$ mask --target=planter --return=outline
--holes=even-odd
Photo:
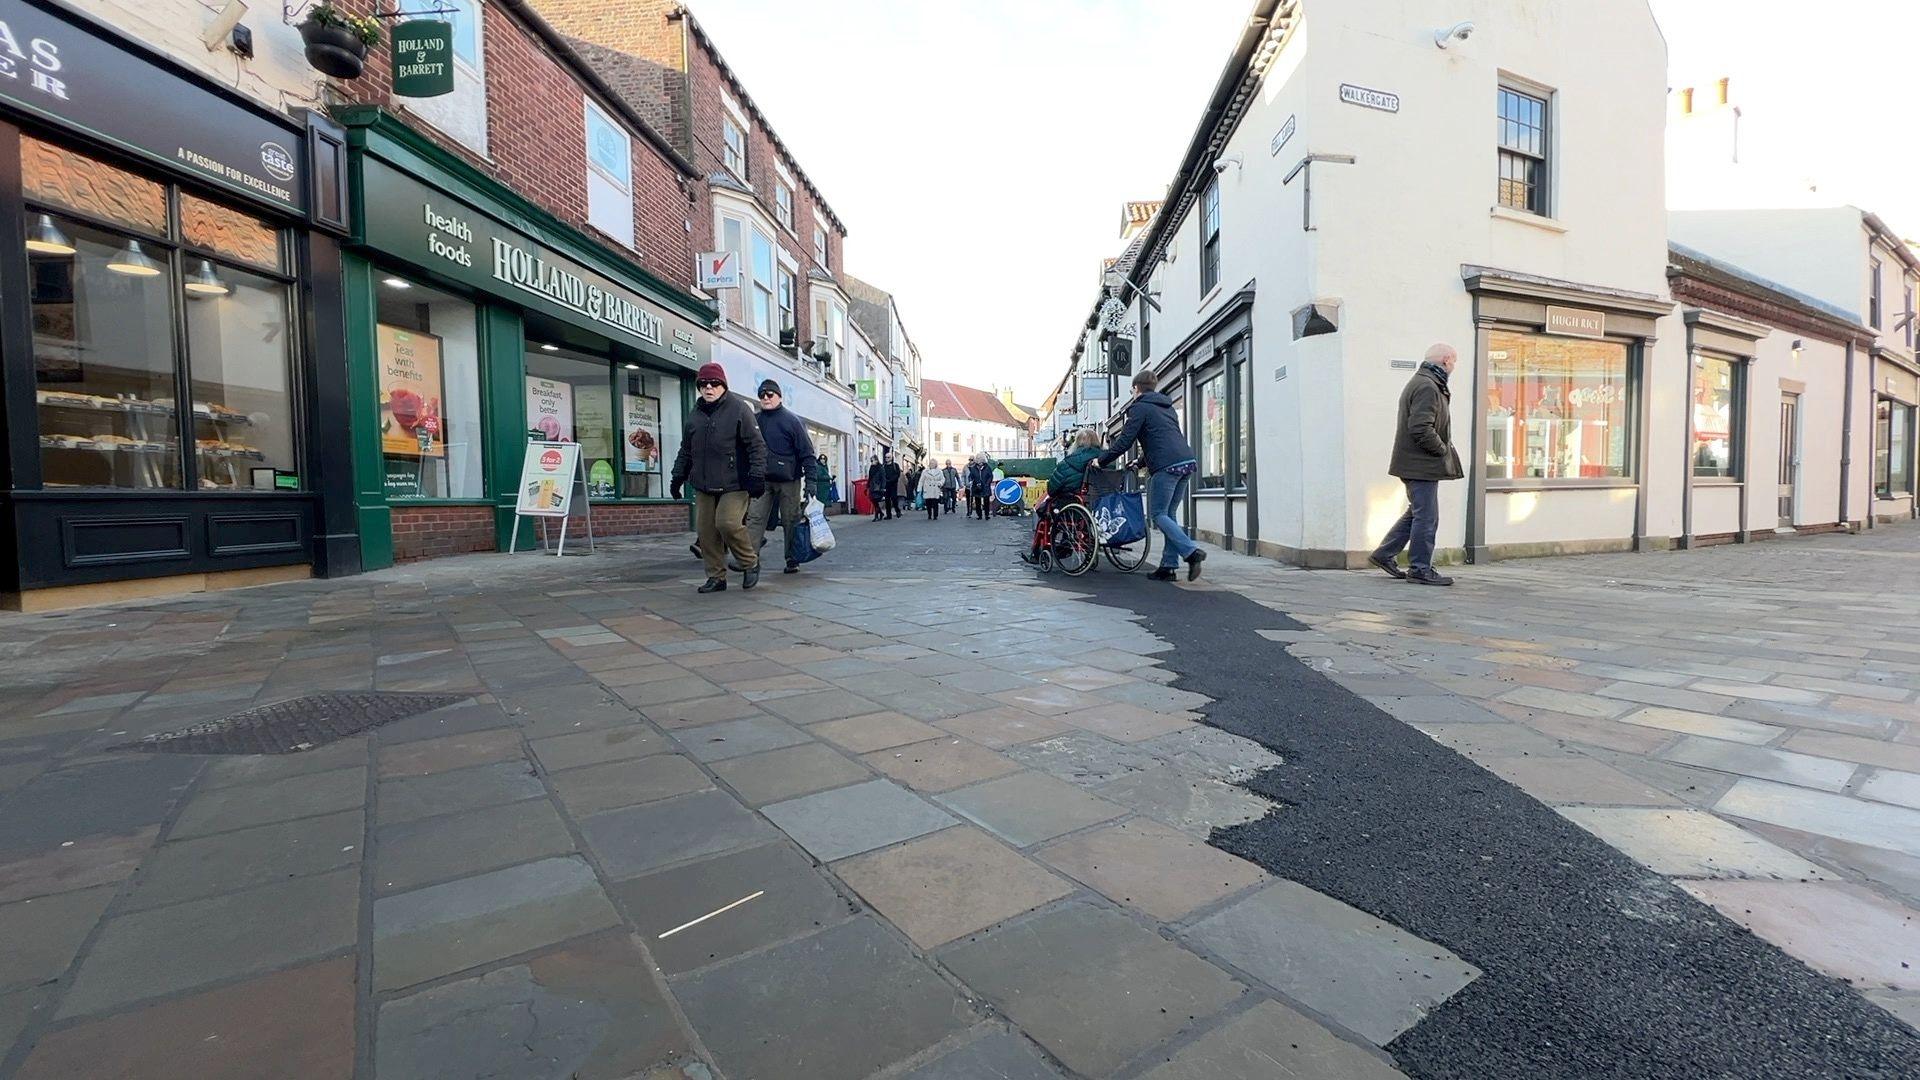
[[[310,66],[326,75],[346,79],[356,78],[362,73],[369,46],[355,32],[345,27],[307,22],[298,26],[305,44],[305,57]]]

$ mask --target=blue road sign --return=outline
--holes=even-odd
[[[995,488],[995,498],[1000,504],[1011,506],[1020,503],[1023,499],[1024,495],[1022,486],[1017,479],[1007,478],[998,482]]]

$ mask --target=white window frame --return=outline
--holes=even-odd
[[[778,223],[790,234],[794,234],[794,190],[784,179],[776,179],[775,188],[775,216]]]
[[[632,250],[635,245],[634,212],[632,182],[632,136],[589,96],[583,99],[584,146],[586,153],[589,224]],[[595,159],[593,140],[596,121],[620,138],[625,177],[617,176]]]
[[[738,178],[745,182],[748,177],[748,151],[747,128],[730,115],[723,116],[723,150],[722,155],[724,168]],[[738,139],[738,147],[734,141],[736,135]]]
[[[828,236],[826,228],[816,221],[813,242],[813,252],[816,262],[824,269],[831,269],[829,258],[830,249]]]

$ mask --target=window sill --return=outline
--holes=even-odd
[[[1564,234],[1569,231],[1567,226],[1549,217],[1496,204],[1490,207],[1490,218],[1528,226],[1557,234]]]
[[[1732,477],[1695,475],[1692,480],[1696,487],[1715,487],[1734,488],[1746,486],[1743,478]]]
[[[1211,289],[1202,296],[1195,309],[1196,313],[1204,312],[1220,295],[1223,290],[1223,283],[1216,283]]]
[[[1486,490],[1490,493],[1512,493],[1535,492],[1545,490],[1616,490],[1635,489],[1640,486],[1637,480],[1630,478],[1560,478],[1556,479],[1488,479]]]

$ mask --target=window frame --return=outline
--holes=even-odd
[[[1621,347],[1625,350],[1624,382],[1626,396],[1623,471],[1617,476],[1565,477],[1497,476],[1491,470],[1494,464],[1486,460],[1483,453],[1470,467],[1484,470],[1482,477],[1487,492],[1584,488],[1597,489],[1638,487],[1643,481],[1644,461],[1640,446],[1642,396],[1646,393],[1646,342],[1642,339],[1610,336],[1593,340]],[[1545,333],[1539,323],[1500,322],[1487,326],[1479,336],[1479,362],[1486,366],[1489,391],[1493,377],[1490,357],[1493,335],[1503,333],[1526,337],[1561,337]],[[1491,422],[1493,416],[1482,416],[1482,423]]]
[[[830,245],[828,232],[824,225],[816,221],[813,239],[813,253],[815,260],[822,269],[830,270]]]
[[[716,241],[719,249],[734,252],[742,268],[742,284],[738,290],[739,318],[735,324],[777,345],[780,326],[773,324],[778,314],[778,287],[781,273],[786,270],[781,258],[783,250],[775,235],[762,228],[758,216],[732,208],[716,208]],[[770,254],[772,277],[764,283],[758,278],[754,255],[756,242],[764,238]],[[762,293],[768,297],[769,325],[763,330],[754,324],[755,306]],[[740,239],[738,248],[728,245],[727,234],[730,227],[737,228]]]
[[[1883,264],[1879,258],[1870,258],[1870,277],[1868,303],[1869,325],[1876,329],[1882,328],[1883,319],[1882,297],[1883,283]]]
[[[1209,181],[1201,196],[1199,224],[1200,234],[1200,291],[1203,299],[1219,287],[1221,274],[1220,257],[1221,217],[1219,176],[1215,175]]]
[[[794,192],[784,179],[775,179],[775,221],[790,234],[794,234]]]
[[[776,344],[778,334],[783,333],[791,326],[795,336],[794,348],[798,348],[797,295],[797,276],[790,268],[776,263],[776,289],[775,293],[776,307],[781,316],[779,324],[776,328]]]
[[[722,112],[722,164],[727,171],[744,182],[748,182],[749,160],[749,149],[746,130],[730,113]]]
[[[597,229],[630,249],[637,248],[637,237],[634,222],[633,151],[632,134],[619,124],[589,96],[583,96],[583,147],[585,151],[588,221]],[[595,176],[604,182],[618,199],[625,228],[619,232],[610,232],[595,222],[594,204]],[[620,138],[623,151],[624,178],[615,176],[597,160],[594,150],[594,135],[596,122]]]
[[[1691,357],[1690,397],[1697,397],[1701,390],[1701,377],[1711,364],[1728,368],[1728,402],[1727,463],[1725,471],[1704,471],[1698,460],[1700,430],[1696,410],[1689,418],[1690,444],[1688,449],[1689,475],[1694,482],[1709,484],[1741,484],[1746,480],[1747,438],[1745,408],[1748,367],[1745,358],[1706,350],[1695,350]],[[1698,409],[1699,402],[1690,399],[1689,408]]]
[[[1888,500],[1911,495],[1914,491],[1913,461],[1916,407],[1883,394],[1876,396],[1874,430],[1875,459],[1873,463],[1874,498]],[[1903,452],[1898,461],[1903,475],[1903,487],[1892,488],[1892,475],[1896,461],[1893,452],[1893,425],[1896,420],[1903,421]],[[1882,435],[1883,420],[1886,426],[1886,436]]]
[[[1501,78],[1496,91],[1496,206],[1511,211],[1551,219],[1555,210],[1553,197],[1554,117],[1554,94],[1551,90],[1510,78]],[[1537,150],[1508,141],[1506,129],[1508,125],[1522,126],[1524,121],[1518,116],[1510,117],[1506,108],[1509,97],[1538,107],[1539,125],[1524,124],[1526,130],[1534,133]],[[1526,181],[1528,197],[1521,203],[1508,201],[1507,184],[1524,182],[1506,175],[1508,160],[1531,163],[1536,171],[1534,178]]]

